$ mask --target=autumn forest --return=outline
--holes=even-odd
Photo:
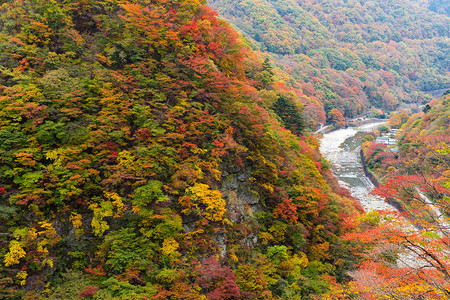
[[[450,12],[446,0],[261,0],[257,1],[197,0],[0,0],[0,299],[209,299],[213,300],[264,299],[450,299]],[[320,145],[324,136],[373,123],[378,125],[359,134],[357,164],[371,183],[370,193],[393,209],[365,210],[358,196],[336,176],[335,166],[326,159]]]

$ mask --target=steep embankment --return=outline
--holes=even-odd
[[[413,115],[409,117],[405,114],[393,114],[387,123],[390,128],[401,128],[395,136],[398,144],[389,146],[375,142],[373,137],[367,137],[363,147],[368,165],[377,174],[378,178],[382,178],[386,181],[391,172],[396,170],[396,164],[400,162],[400,168],[403,169],[403,163],[409,158],[413,157],[423,155],[422,151],[430,147],[438,147],[439,143],[443,144],[448,143],[448,139],[450,135],[450,115],[449,94],[447,93],[443,97],[433,100],[424,106],[422,112]]]
[[[210,299],[274,299],[294,294],[307,298],[312,294],[326,292],[335,279],[341,279],[353,258],[338,236],[346,229],[340,220],[356,212],[354,205],[337,186],[318,150],[318,141],[303,134],[304,124],[299,96],[274,79],[270,62],[264,62],[243,44],[238,35],[207,6],[195,1],[73,1],[16,0],[2,4],[0,12],[0,298],[30,298],[75,299],[79,297],[133,299],[155,297],[159,299],[200,299],[206,295]]]
[[[401,204],[403,209],[401,213],[394,213],[365,216],[349,238],[368,246],[365,251],[367,259],[353,275],[354,282],[350,285],[357,287],[359,295],[369,298],[380,299],[391,297],[402,299],[412,299],[420,297],[428,299],[448,299],[450,295],[449,259],[450,217],[450,93],[438,99],[434,100],[424,107],[424,112],[412,116],[408,119],[401,116],[393,116],[387,124],[398,126],[401,119],[404,123],[397,135],[397,145],[386,145],[372,141],[372,136],[364,137],[368,141],[363,144],[366,160],[372,171],[376,172],[383,184],[374,191],[378,195]]]

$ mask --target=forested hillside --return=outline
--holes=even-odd
[[[318,152],[318,141],[306,134],[301,101],[307,98],[300,90],[291,90],[276,78],[270,62],[248,48],[242,38],[211,9],[200,1],[144,0],[130,2],[115,0],[89,1],[66,1],[15,0],[3,1],[0,10],[0,299],[276,299],[294,297],[308,299],[315,295],[328,293],[358,259],[349,252],[349,242],[341,239],[348,226],[341,220],[358,214],[358,207],[345,190],[339,188],[326,163]]]
[[[338,109],[345,117],[353,117],[362,113],[372,106],[389,111],[393,110],[403,103],[425,103],[431,100],[423,91],[448,88],[450,84],[449,33],[450,19],[444,14],[437,14],[424,5],[414,4],[410,1],[398,0],[389,1],[329,0],[321,0],[249,1],[209,0],[210,5],[251,39],[253,46],[265,52],[271,53],[280,67],[292,76],[286,80],[287,85],[301,89],[307,96],[315,96],[323,103],[323,107],[306,104],[305,112],[310,119],[317,120],[316,115]]]
[[[434,99],[423,107],[423,112],[418,113],[408,116],[404,113],[394,114],[389,119],[385,128],[400,129],[396,136],[398,144],[390,147],[379,143],[377,144],[373,138],[366,138],[368,141],[363,144],[363,148],[369,168],[385,181],[394,174],[396,169],[389,169],[390,165],[395,167],[395,158],[401,158],[401,161],[412,159],[415,155],[420,154],[416,165],[420,166],[421,151],[429,147],[437,147],[438,144],[443,145],[449,142],[450,134],[450,102],[449,91],[444,96],[438,99]],[[391,147],[397,151],[391,151]],[[444,168],[448,166],[441,166]]]
[[[450,245],[450,93],[441,98],[433,101],[424,107],[424,111],[408,118],[403,118],[394,115],[389,121],[389,126],[396,127],[404,123],[397,135],[397,145],[389,146],[373,141],[364,142],[363,147],[367,164],[379,179],[382,184],[373,192],[400,206],[401,213],[371,213],[358,220],[354,232],[346,236],[351,240],[358,241],[362,244],[368,246],[363,252],[366,258],[358,270],[352,273],[353,281],[349,287],[355,287],[355,294],[373,299],[416,299],[420,296],[424,299],[448,299],[450,295],[450,277],[448,271],[450,267],[449,251]]]
[[[413,3],[416,3],[430,10],[439,14],[444,14],[448,16],[450,16],[450,4],[449,0],[412,0]]]

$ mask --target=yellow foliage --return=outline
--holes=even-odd
[[[44,255],[48,255],[49,252],[47,248],[45,247],[47,243],[45,241],[41,241],[37,243],[36,250],[42,254]]]
[[[109,226],[106,221],[104,221],[100,219],[93,218],[91,224],[92,227],[95,235],[98,236],[102,236],[105,231],[109,229]]]
[[[39,224],[43,230],[40,231],[39,230],[38,235],[44,235],[47,237],[52,237],[57,236],[56,230],[53,228],[51,223],[50,222],[42,221],[43,222],[39,222]]]
[[[396,168],[393,166],[389,166],[387,170],[388,173],[392,173],[396,172]]]
[[[261,187],[265,189],[267,189],[265,190],[269,193],[273,193],[274,192],[274,188],[269,184],[261,184]]]
[[[26,271],[21,271],[17,273],[16,278],[19,279],[19,284],[21,285],[25,285],[26,283],[26,279],[28,275]]]
[[[50,295],[51,290],[50,289],[51,282],[49,281],[45,286],[45,287],[41,292],[41,294],[46,296]]]
[[[274,238],[270,233],[266,232],[260,232],[259,235],[259,237],[263,245],[266,245],[270,242],[274,240]]]
[[[132,212],[136,214],[140,212],[139,211],[141,210],[141,207],[138,205],[134,205],[133,207],[132,205]]]
[[[305,268],[308,264],[309,262],[306,254],[302,252],[298,253],[300,254],[294,254],[293,258],[291,259],[297,270],[300,271]]]
[[[79,214],[74,214],[76,215],[71,215],[69,218],[69,219],[72,223],[73,227],[76,229],[80,228],[82,225],[82,216]]]
[[[24,89],[23,98],[24,101],[28,102],[32,102],[36,99],[43,96],[43,95],[40,91],[39,87],[35,85],[31,84]]]
[[[134,169],[135,163],[135,159],[133,155],[128,151],[125,150],[118,153],[117,160],[119,164],[120,165],[127,169],[132,170]]]
[[[183,206],[190,208],[192,207],[200,211],[200,214],[205,218],[212,221],[221,221],[226,211],[225,207],[226,203],[222,196],[221,192],[216,190],[210,190],[208,185],[202,184],[197,183],[192,187],[187,188],[185,192],[186,196],[181,198],[180,201]]]
[[[268,230],[271,234],[275,243],[282,243],[285,239],[286,229],[287,225],[283,223],[279,222],[277,222],[268,229]]]
[[[170,238],[164,240],[162,248],[160,249],[161,253],[165,255],[169,255],[176,251],[179,247],[179,245],[174,238]]]
[[[109,202],[103,201],[105,202],[101,202],[100,206],[96,203],[90,204],[89,209],[93,210],[94,216],[91,222],[91,226],[92,226],[94,234],[97,236],[102,236],[105,231],[109,229],[109,226],[106,221],[103,220],[104,217],[108,217],[113,216],[112,206],[113,205]]]
[[[234,262],[238,262],[239,260],[235,253],[230,253],[229,255],[230,259]]]
[[[55,167],[59,167],[62,165],[63,159],[61,154],[63,154],[61,149],[57,149],[49,151],[46,154],[46,158],[49,160],[54,160],[54,165]]]
[[[189,232],[184,235],[184,239],[186,240],[190,240],[192,238],[196,235],[199,235],[204,233],[204,230],[203,229],[199,229],[192,232]]]
[[[447,143],[441,142],[440,143],[436,145],[435,150],[439,155],[443,155],[447,156],[450,155],[450,147],[446,144]]]
[[[28,231],[28,236],[31,237],[32,241],[33,240],[37,238],[37,230],[34,228],[29,228]]]
[[[44,259],[43,262],[43,264],[47,264],[50,268],[53,268],[53,259]]]
[[[116,193],[110,193],[105,191],[104,193],[107,198],[112,201],[113,206],[116,208],[116,213],[114,214],[114,218],[122,217],[126,209],[121,197]]]
[[[5,256],[4,260],[5,266],[10,266],[19,263],[21,258],[25,257],[26,253],[18,241],[14,240],[10,242],[10,249],[8,253]]]
[[[280,271],[283,276],[288,276],[288,275],[292,276],[296,278],[301,278],[302,276],[301,271],[308,265],[309,261],[305,253],[301,252],[299,254],[295,254],[291,257],[288,259],[284,260],[279,263],[278,267]]]
[[[195,154],[203,154],[207,153],[208,150],[206,149],[202,149],[195,146],[191,148],[191,152]]]
[[[233,226],[233,224],[228,218],[224,218],[222,221],[223,224],[226,225]]]

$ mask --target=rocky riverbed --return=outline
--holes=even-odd
[[[361,163],[359,153],[361,140],[364,135],[384,123],[380,122],[375,122],[356,127],[352,127],[341,129],[324,134],[321,140],[320,150],[323,156],[330,162],[332,171],[339,180],[340,185],[347,188],[353,196],[359,199],[361,204],[366,211],[377,210],[393,210],[393,207],[380,198],[369,194],[374,187],[368,178],[364,174]]]

